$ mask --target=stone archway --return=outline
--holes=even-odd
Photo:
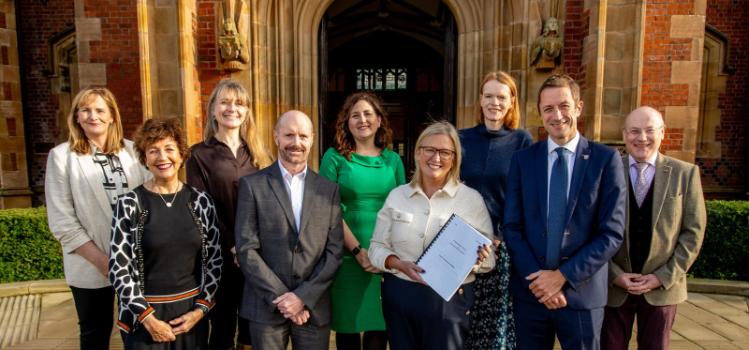
[[[319,129],[320,117],[316,105],[319,98],[319,30],[321,21],[325,12],[334,0],[250,0],[246,12],[249,21],[248,40],[250,51],[250,59],[247,72],[235,74],[235,78],[244,82],[250,89],[253,99],[253,112],[267,144],[273,145],[271,131],[273,123],[281,112],[292,108],[302,110],[312,118],[316,130]],[[478,84],[483,74],[490,70],[503,69],[514,75],[521,85],[520,99],[526,100],[528,75],[527,68],[529,36],[540,28],[540,19],[531,10],[531,4],[505,0],[488,2],[481,0],[443,0],[454,16],[457,26],[457,79],[455,120],[458,128],[473,125],[472,117],[475,100],[478,96]],[[316,167],[319,154],[315,148],[312,157],[312,164]]]

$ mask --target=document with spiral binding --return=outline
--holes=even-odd
[[[478,248],[483,245],[491,245],[491,240],[467,223],[454,213],[443,226],[435,237],[416,262],[416,264],[426,271],[421,274],[422,279],[437,293],[446,301],[449,301],[471,271],[478,258]]]

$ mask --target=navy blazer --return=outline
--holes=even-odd
[[[617,151],[607,146],[589,141],[581,136],[576,152],[568,198],[566,231],[562,239],[559,271],[568,279],[563,288],[569,307],[576,309],[591,309],[606,306],[608,262],[617,251],[623,240],[627,190],[621,158]],[[511,161],[507,187],[504,220],[504,237],[514,265],[511,280],[511,287],[516,297],[529,301],[538,301],[529,289],[529,282],[524,279],[527,275],[542,269],[546,257],[547,229],[547,182],[548,156],[547,141],[540,141],[525,149],[515,152]]]

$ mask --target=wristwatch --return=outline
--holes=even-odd
[[[361,245],[359,245],[357,246],[351,250],[351,254],[354,256],[356,256],[360,253],[362,248]]]

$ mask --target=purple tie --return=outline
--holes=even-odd
[[[635,185],[635,196],[637,203],[638,207],[641,207],[644,200],[646,196],[648,191],[648,187],[647,180],[645,175],[645,171],[648,167],[648,163],[644,162],[638,162],[634,164],[636,165],[638,174]]]

